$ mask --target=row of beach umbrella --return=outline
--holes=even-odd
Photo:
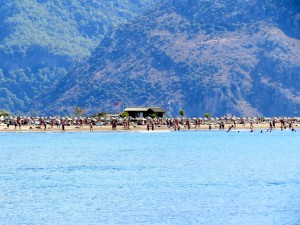
[[[162,121],[178,119],[179,120],[185,120],[196,121],[197,119],[202,121],[213,122],[230,122],[234,121],[239,122],[243,121],[245,122],[249,122],[251,121],[256,122],[260,121],[261,122],[269,122],[274,120],[277,121],[283,120],[288,121],[300,121],[300,117],[229,117],[218,117],[204,118],[200,117],[196,118],[197,117],[190,118],[185,117],[181,118],[156,118],[152,120],[162,120]],[[63,120],[68,122],[72,122],[74,123],[79,120],[91,122],[97,122],[99,121],[103,122],[118,121],[123,121],[128,119],[128,118],[116,117],[58,117],[51,116],[49,117],[41,117],[37,116],[33,117],[29,117],[23,116],[19,117],[5,116],[1,116],[0,121],[13,120],[18,120],[16,119],[25,120],[37,121],[42,120],[50,121]],[[144,121],[151,120],[153,119],[149,117],[145,118],[136,118],[128,117],[132,121]]]

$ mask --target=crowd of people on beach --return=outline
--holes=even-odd
[[[14,118],[7,118],[1,121],[6,124],[6,129],[10,129],[13,125],[15,130],[21,130],[23,126],[27,126],[30,130],[35,129],[39,129],[44,130],[56,128],[64,132],[66,130],[66,126],[75,126],[76,128],[80,128],[84,126],[89,126],[90,133],[94,131],[94,126],[111,126],[111,131],[117,131],[118,126],[128,131],[130,127],[145,126],[148,131],[157,129],[158,128],[162,128],[173,129],[174,131],[178,131],[182,129],[189,130],[193,129],[198,130],[205,126],[210,130],[214,129],[225,130],[225,126],[228,126],[227,132],[237,129],[237,123],[245,130],[248,123],[248,127],[253,133],[255,125],[264,124],[268,123],[269,125],[266,131],[269,132],[279,127],[281,131],[286,130],[296,131],[295,127],[300,120],[296,119],[288,119],[284,118],[264,120],[260,118],[255,120],[253,119],[224,119],[212,121],[212,120],[197,118],[149,118],[151,117],[145,118],[115,118],[83,117],[85,118],[79,117],[68,118],[60,117],[16,117]]]

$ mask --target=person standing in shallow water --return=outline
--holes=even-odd
[[[233,125],[231,125],[227,131],[227,133],[235,126]]]

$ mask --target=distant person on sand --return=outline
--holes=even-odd
[[[112,124],[112,129],[113,131],[117,131],[117,125],[116,121],[113,121]]]
[[[20,130],[21,128],[21,124],[20,117],[18,117],[16,123],[17,123],[17,127],[18,125]]]
[[[56,120],[56,124],[57,128],[60,128],[60,121],[58,120]]]
[[[94,123],[90,122],[90,132],[94,131],[93,130],[93,124]]]
[[[174,128],[175,132],[176,130],[180,130],[179,121],[178,119],[175,119],[174,124]]]
[[[273,128],[272,122],[270,122],[269,125],[269,129],[272,130]]]
[[[190,129],[190,120],[188,118],[186,121],[186,125],[188,129],[189,131]]]
[[[65,129],[65,121],[63,120],[61,122],[62,130],[64,133]]]

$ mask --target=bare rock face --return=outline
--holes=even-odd
[[[268,116],[281,115],[295,116],[300,114],[300,33],[299,20],[300,6],[299,1],[267,0],[242,1],[230,0],[187,0],[177,1],[165,1],[156,8],[132,22],[117,29],[105,38],[93,53],[90,58],[83,62],[65,77],[46,94],[42,96],[43,102],[36,103],[35,109],[50,113],[71,113],[76,105],[83,107],[90,113],[102,111],[117,111],[121,109],[114,107],[116,101],[120,101],[123,107],[130,106],[153,105],[161,106],[167,110],[168,114],[177,115],[180,109],[185,109],[187,116],[199,116],[206,112],[219,116],[227,113],[236,115],[249,116],[264,115]]]

